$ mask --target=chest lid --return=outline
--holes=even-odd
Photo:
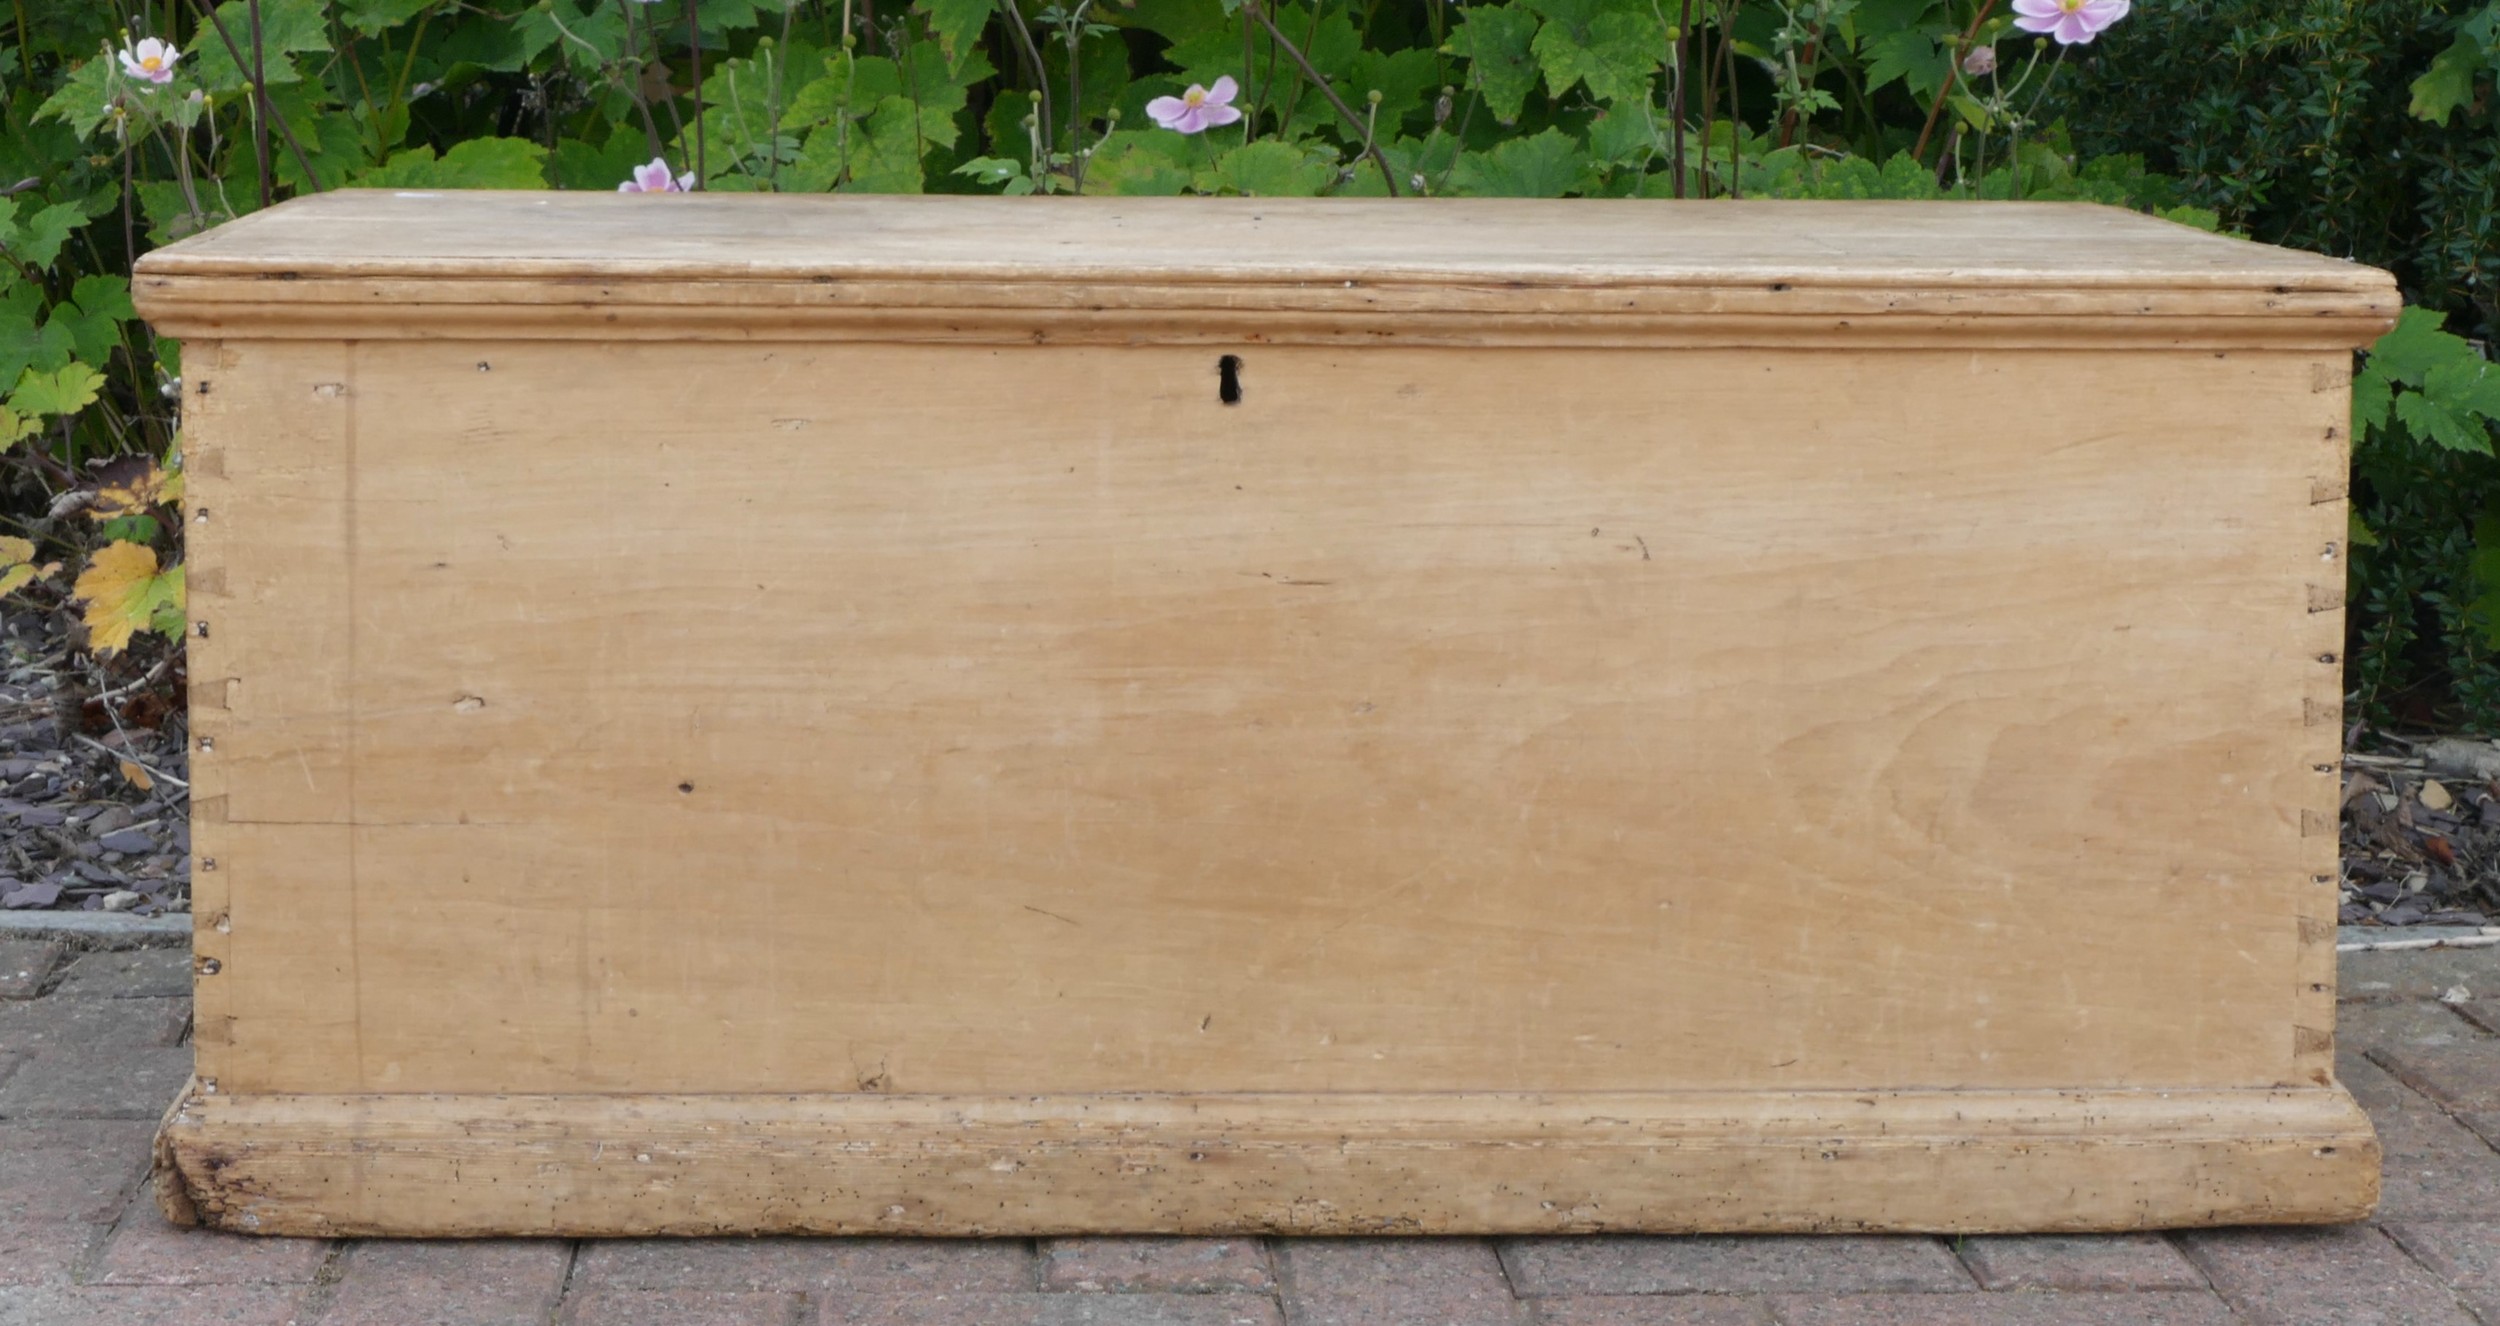
[[[1063,342],[1340,342],[1426,344],[2143,344],[2345,347],[2368,343],[2401,306],[2387,274],[2349,262],[2223,237],[2116,208],[2067,203],[1566,200],[1156,199],[343,190],[294,200],[147,254],[136,268],[139,309],[167,334],[366,338],[450,335]]]

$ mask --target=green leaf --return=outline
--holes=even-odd
[[[1192,169],[1176,156],[1178,150],[1196,150],[1187,138],[1161,130],[1143,131],[1123,130],[1112,133],[1092,154],[1085,170],[1084,189],[1086,193],[1134,196],[1172,196],[1184,192],[1192,182]],[[983,176],[985,182],[1004,183],[1005,174],[993,179]]]
[[[731,31],[756,26],[758,15],[769,5],[776,14],[789,6],[788,0],[699,0],[696,7],[700,25],[707,35],[705,46],[711,49],[720,49],[719,35]],[[682,24],[682,4],[672,6]],[[607,7],[613,10],[616,6],[611,2]]]
[[[342,114],[328,89],[316,81],[311,80],[272,88],[271,101],[274,112],[290,129],[296,142],[310,159],[313,174],[309,180],[294,153],[273,133],[272,169],[279,182],[297,193],[312,192],[339,185],[374,164],[371,142],[365,131],[361,115]]]
[[[624,55],[627,43],[626,19],[617,0],[542,0],[513,18],[510,26],[519,42],[524,63],[552,47],[567,68],[584,75],[594,75]],[[682,34],[682,10],[678,11],[676,24]]]
[[[610,190],[630,178],[632,170],[648,162],[652,155],[646,135],[637,124],[621,123],[612,128],[604,146],[577,139],[560,139],[549,163],[550,174],[557,187],[572,189]]]
[[[2500,369],[2476,355],[2468,355],[2436,365],[2424,376],[2423,394],[2464,415],[2486,420],[2500,418]]]
[[[129,296],[127,278],[109,274],[89,274],[77,280],[70,299],[55,306],[46,324],[61,323],[77,357],[92,363],[102,363],[121,342],[120,330],[124,322],[136,316]]]
[[[2154,214],[2162,219],[2190,226],[2212,233],[2221,233],[2222,225],[2220,215],[2212,209],[2189,205],[2181,205],[2155,209]]]
[[[1213,171],[1214,183],[1246,196],[1283,197],[1314,197],[1335,181],[1338,168],[1333,154],[1323,156],[1275,139],[1264,139],[1224,153]]]
[[[114,85],[115,60],[108,49],[81,63],[37,111],[37,119],[54,118],[63,121],[83,139],[92,135],[98,126],[110,115],[116,96]]]
[[[1394,136],[1405,116],[1424,107],[1441,82],[1440,60],[1429,49],[1409,49],[1385,54],[1364,49],[1356,55],[1341,88],[1349,104],[1361,115],[1373,90],[1383,94],[1377,113],[1375,137],[1383,139]]]
[[[2486,512],[2476,519],[2473,528],[2474,550],[2469,561],[2469,573],[2477,591],[2467,606],[2467,619],[2480,635],[2487,647],[2500,648],[2500,516]]]
[[[969,176],[979,182],[996,188],[1004,196],[1027,196],[1035,192],[1034,180],[1025,172],[1025,162],[1015,159],[991,157],[975,157],[957,167],[953,173]]]
[[[2461,358],[2478,359],[2470,345],[2459,337],[2441,330],[2446,314],[2431,309],[2412,307],[2403,309],[2395,326],[2370,346],[2368,365],[2392,381],[2419,388],[2432,368]]]
[[[801,86],[785,106],[785,123],[826,123],[845,110],[856,116],[865,116],[886,98],[904,94],[903,77],[894,61],[883,57],[857,57],[840,52],[825,59],[826,74]]]
[[[1232,8],[1215,0],[1134,0],[1124,11],[1117,9],[1103,11],[1106,20],[1156,33],[1175,45],[1214,30],[1232,28],[1227,17]]]
[[[161,526],[154,517],[143,514],[116,517],[101,523],[96,528],[101,537],[111,540],[153,543],[161,533]]]
[[[0,224],[0,246],[19,261],[34,269],[47,269],[52,265],[72,232],[86,223],[87,217],[83,209],[73,203],[55,203],[14,224]]]
[[[1488,108],[1503,125],[1516,122],[1522,112],[1526,96],[1535,88],[1540,72],[1531,47],[1540,25],[1536,15],[1524,9],[1506,5],[1490,6],[1480,5],[1463,9],[1461,25],[1451,34],[1447,50],[1471,62],[1467,85],[1482,94]]]
[[[1619,104],[1596,116],[1589,124],[1589,147],[1594,160],[1617,165],[1643,163],[1665,154],[1669,147],[1658,118],[1646,101],[1638,104]]]
[[[442,0],[344,0],[339,6],[339,17],[349,28],[362,36],[371,37],[411,19],[438,4]]]
[[[1849,16],[1859,40],[1865,42],[1874,41],[1925,22],[1938,5],[1938,0],[1860,0]]]
[[[2380,546],[2380,540],[2365,522],[2359,512],[2348,507],[2348,541],[2353,548],[2374,548]]]
[[[1177,93],[1191,82],[1211,86],[1218,76],[1233,75],[1244,91],[1240,105],[1247,111],[1254,93],[1261,91],[1257,77],[1264,54],[1272,46],[1264,31],[1256,31],[1250,78],[1243,75],[1244,50],[1238,26],[1224,26],[1205,30],[1173,44],[1161,54],[1173,84],[1169,91]],[[1270,97],[1279,94],[1290,73],[1290,64],[1280,54],[1275,86],[1265,89]]]
[[[951,149],[957,145],[960,132],[956,116],[968,106],[971,87],[997,73],[986,57],[978,49],[966,52],[960,59],[949,59],[933,41],[913,42],[896,66],[900,89],[899,94],[916,103],[920,111],[920,134],[927,142]]]
[[[520,72],[530,61],[559,38],[553,26],[544,24],[525,30],[519,20],[507,22],[467,22],[454,25],[436,41],[429,39],[430,52],[449,77],[462,80],[481,71]]]
[[[41,290],[31,284],[17,284],[0,294],[0,383],[13,383],[30,367],[48,370],[67,362],[72,344],[64,329],[58,329],[40,318]]]
[[[842,114],[812,131],[786,179],[790,188],[881,193],[920,193],[926,186],[921,164],[925,124],[914,104],[896,95],[879,100],[865,117],[854,121]],[[866,85],[868,67],[879,62],[862,60],[860,83]]]
[[[17,414],[34,416],[70,414],[82,409],[96,399],[105,380],[102,374],[86,364],[72,362],[48,373],[30,368],[19,377],[7,400],[7,407]]]
[[[289,56],[301,53],[327,53],[331,47],[326,0],[261,0],[258,6],[261,33],[260,64],[268,85],[293,82],[302,77]],[[210,93],[222,94],[242,89],[252,81],[249,72],[235,60],[238,53],[248,62],[252,58],[251,19],[248,0],[227,0],[213,11],[225,30],[222,37],[214,24],[201,23],[186,50],[195,76]]]
[[[1899,79],[1919,99],[1931,99],[1941,87],[1952,61],[1948,48],[1932,34],[1915,30],[1892,31],[1866,43],[1865,89],[1869,94]]]
[[[1382,152],[1392,165],[1401,193],[1426,193],[1439,188],[1455,166],[1461,150],[1460,144],[1449,134],[1436,132],[1421,140],[1409,137],[1382,145]],[[1376,168],[1366,168],[1359,161],[1354,176],[1339,192],[1356,196],[1382,196],[1387,191]]]
[[[2434,57],[2428,69],[2411,83],[2410,115],[2443,125],[2456,110],[2472,101],[2476,77],[2490,66],[2483,44],[2461,33],[2451,45]]]
[[[1558,99],[1584,83],[1593,97],[1605,102],[1648,101],[1651,78],[1662,63],[1666,31],[1652,14],[1608,6],[1605,0],[1524,0],[1548,18],[1530,44],[1544,76],[1549,95]]]
[[[2489,430],[2478,420],[2453,407],[2450,403],[2419,392],[2406,392],[2395,397],[2395,414],[2416,437],[2432,441],[2446,450],[2491,455],[2493,451]]]
[[[850,179],[843,190],[876,193],[921,193],[926,186],[920,162],[924,144],[925,123],[914,104],[898,96],[884,99],[862,125],[866,133],[853,135],[851,143]]]
[[[989,20],[997,11],[994,0],[914,0],[913,9],[923,15],[945,58],[950,64],[960,63],[965,57],[976,52],[978,39]]]
[[[813,45],[795,44],[786,50],[769,41],[759,44],[753,57],[709,61],[702,91],[706,108],[703,119],[707,147],[703,157],[711,188],[747,187],[729,180],[748,180],[757,187],[774,178],[776,164],[785,165],[799,156],[801,136],[814,121],[790,115],[788,105],[793,70],[810,74],[822,67],[822,55]],[[688,163],[696,159],[692,131],[680,135],[664,155]]]
[[[2389,379],[2374,362],[2365,364],[2354,376],[2352,383],[2352,437],[2358,440],[2383,427],[2392,410],[2394,387]]]
[[[393,154],[387,162],[360,175],[352,182],[361,187],[420,189],[533,189],[545,187],[542,163],[546,152],[540,144],[522,139],[489,137],[464,140],[437,159],[431,147],[420,146]]]
[[[1577,141],[1557,129],[1548,129],[1532,137],[1511,139],[1484,153],[1468,153],[1460,160],[1452,180],[1454,192],[1478,196],[1559,198],[1584,188],[1590,176],[1589,156]]]
[[[223,208],[230,201],[239,213],[254,210],[257,202],[256,187],[247,178],[254,169],[249,150],[229,154],[229,177],[221,190],[216,177],[201,178],[188,194],[177,180],[140,180],[136,192],[141,211],[148,221],[148,237],[160,244],[179,239],[226,220],[233,216]],[[195,195],[201,211],[191,210]]]

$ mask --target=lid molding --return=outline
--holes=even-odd
[[[1432,344],[1740,345],[1831,341],[1906,344],[2357,346],[2380,334],[2401,308],[2392,278],[2369,267],[2217,236],[2119,209],[2075,204],[1414,200],[1060,199],[708,195],[649,199],[588,193],[348,191],[299,199],[146,255],[133,284],[140,311],[167,335],[379,338],[490,335],[560,338],[885,339],[1084,343],[1223,340]]]

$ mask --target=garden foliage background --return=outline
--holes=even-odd
[[[2357,377],[2350,688],[2373,720],[2500,730],[2500,380],[2484,349],[2499,331],[2500,1],[2444,0],[2071,0],[2070,44],[2036,35],[2062,0],[562,0],[81,0],[10,0],[0,34],[0,591],[24,608],[77,614],[92,648],[137,669],[181,632],[177,351],[133,320],[126,275],[139,252],[298,193],[341,186],[1147,194],[2088,199],[2391,267],[2415,306]]]

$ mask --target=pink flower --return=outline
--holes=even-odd
[[[1193,83],[1181,97],[1163,96],[1149,101],[1144,109],[1159,126],[1185,134],[1196,134],[1213,127],[1235,123],[1243,118],[1243,113],[1230,104],[1239,91],[1236,81],[1228,75],[1219,77],[1210,89]]]
[[[1987,76],[1997,69],[1996,51],[1991,45],[1972,48],[1965,56],[1960,67],[1965,76],[1975,78]]]
[[[2050,35],[2062,45],[2089,44],[2102,31],[2126,16],[2131,8],[2131,0],[2013,0],[2017,26],[2026,31]]]
[[[138,40],[135,45],[123,48],[117,55],[123,71],[131,78],[158,85],[169,83],[174,75],[174,67],[180,56],[178,49],[161,39],[151,37]]]
[[[621,193],[664,193],[689,191],[694,183],[695,176],[690,172],[672,176],[664,158],[656,157],[648,164],[634,168],[631,178],[619,185],[617,191]]]

